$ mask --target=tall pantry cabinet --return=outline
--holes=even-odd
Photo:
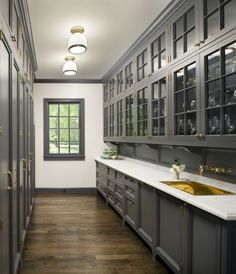
[[[34,198],[34,187],[35,181],[34,174],[34,129],[33,106],[33,86],[34,72],[36,68],[36,62],[26,0],[0,0],[0,274],[13,274],[17,273],[21,260],[23,246],[27,229],[30,223],[30,219]]]

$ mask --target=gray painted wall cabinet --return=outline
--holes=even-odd
[[[147,244],[150,248],[154,257],[158,256],[165,262],[174,273],[193,274],[232,274],[236,273],[236,221],[225,221],[169,195],[163,192],[153,188],[142,182],[138,181],[103,164],[96,162],[97,168],[97,191],[105,198],[106,202],[110,205],[121,215],[123,222],[127,222]],[[116,205],[116,201],[119,196],[120,207],[120,211]],[[115,191],[116,185],[119,185],[119,191]]]
[[[30,217],[33,205],[34,189],[34,142],[33,107],[33,95],[32,91],[33,79],[33,60],[29,44],[30,38],[29,29],[26,24],[25,19],[29,15],[23,14],[25,11],[25,1],[1,0],[0,11],[0,118],[0,145],[1,149],[0,158],[0,274],[14,274],[18,272],[19,267],[21,260],[23,246],[27,229],[30,223]]]
[[[236,7],[235,0],[223,1],[217,0],[213,1],[205,0],[198,1],[188,0],[184,1],[173,1],[156,23],[139,39],[139,43],[134,45],[131,52],[107,74],[104,80],[104,141],[117,142],[126,142],[154,144],[165,144],[208,147],[236,148],[236,119],[235,115],[236,103],[236,98],[234,94],[236,83],[236,69],[235,65],[236,55],[236,23],[233,11]]]

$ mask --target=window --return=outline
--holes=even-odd
[[[85,158],[84,147],[84,99],[44,99],[44,160],[82,160]]]

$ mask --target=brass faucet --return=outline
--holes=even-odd
[[[232,173],[232,169],[230,168],[219,167],[204,165],[200,165],[199,169],[200,173],[201,177],[202,176],[204,171],[209,171],[219,174],[228,174]]]

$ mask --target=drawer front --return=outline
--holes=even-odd
[[[126,185],[125,188],[125,193],[129,196],[131,196],[134,200],[136,196],[136,192],[133,188],[129,188],[131,187]]]
[[[98,171],[104,174],[107,174],[107,166],[103,165],[105,164],[97,163],[97,167]]]
[[[121,186],[115,183],[115,187],[114,190],[116,194],[119,198],[123,200],[123,194],[124,196],[123,189],[124,188],[119,187]]]
[[[112,191],[113,193],[114,191],[114,182],[108,179],[107,182],[108,189]]]
[[[107,198],[108,203],[112,205],[113,207],[115,203],[115,197],[109,192],[108,191]]]
[[[124,174],[123,174],[119,172],[117,172],[117,180],[121,182],[124,182],[125,177]]]
[[[97,173],[97,180],[98,180],[102,182],[107,182],[107,181],[106,177],[102,174],[98,172]]]
[[[125,176],[125,185],[130,188],[134,190],[134,192],[137,188],[137,183],[135,179],[131,178],[132,177]]]
[[[123,203],[117,199],[115,199],[115,203],[114,206],[117,211],[120,215],[123,215]]]
[[[116,177],[116,171],[114,169],[110,168],[108,168],[108,176],[113,179],[117,178]]]
[[[97,187],[100,192],[102,192],[103,195],[106,196],[107,187],[106,184],[100,181],[97,181]]]
[[[126,214],[128,218],[127,219],[128,223],[129,221],[131,225],[135,225],[136,223],[136,204],[132,201],[128,199],[126,199]]]

